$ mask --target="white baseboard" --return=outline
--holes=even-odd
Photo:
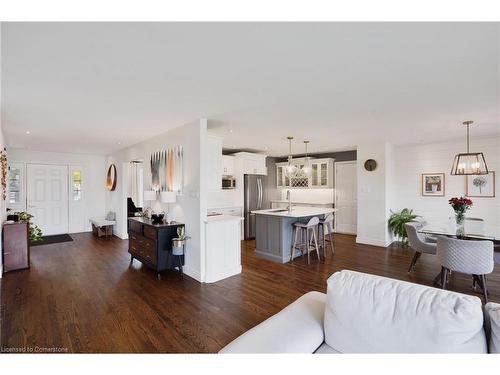
[[[356,243],[369,245],[381,247],[388,247],[391,243],[391,241],[382,240],[378,239],[363,237],[357,236],[356,239]]]
[[[242,268],[241,266],[230,269],[223,272],[221,272],[214,275],[206,276],[205,284],[206,283],[214,283],[229,277],[234,276],[241,273]]]
[[[201,276],[200,272],[197,271],[189,267],[185,266],[183,268],[183,273],[188,276],[192,278],[201,283],[203,282]]]

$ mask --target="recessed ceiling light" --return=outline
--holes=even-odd
[[[29,129],[28,131],[27,129],[26,134],[29,135],[30,133]]]
[[[118,145],[121,145],[121,142],[118,142]]]
[[[229,129],[229,133],[233,133],[233,130],[231,129]]]

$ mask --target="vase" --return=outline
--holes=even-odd
[[[465,219],[465,214],[462,212],[457,212],[455,213],[456,229],[456,234],[459,238],[460,237],[465,235],[464,225]]]

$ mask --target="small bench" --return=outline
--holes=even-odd
[[[109,212],[105,218],[90,218],[89,220],[92,225],[92,232],[99,237],[105,236],[106,238],[113,235],[113,227],[116,223],[115,216],[115,212]]]

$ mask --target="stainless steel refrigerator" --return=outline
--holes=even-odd
[[[251,239],[255,238],[255,214],[252,214],[251,211],[270,208],[266,187],[266,176],[258,175],[244,175],[244,239]]]

